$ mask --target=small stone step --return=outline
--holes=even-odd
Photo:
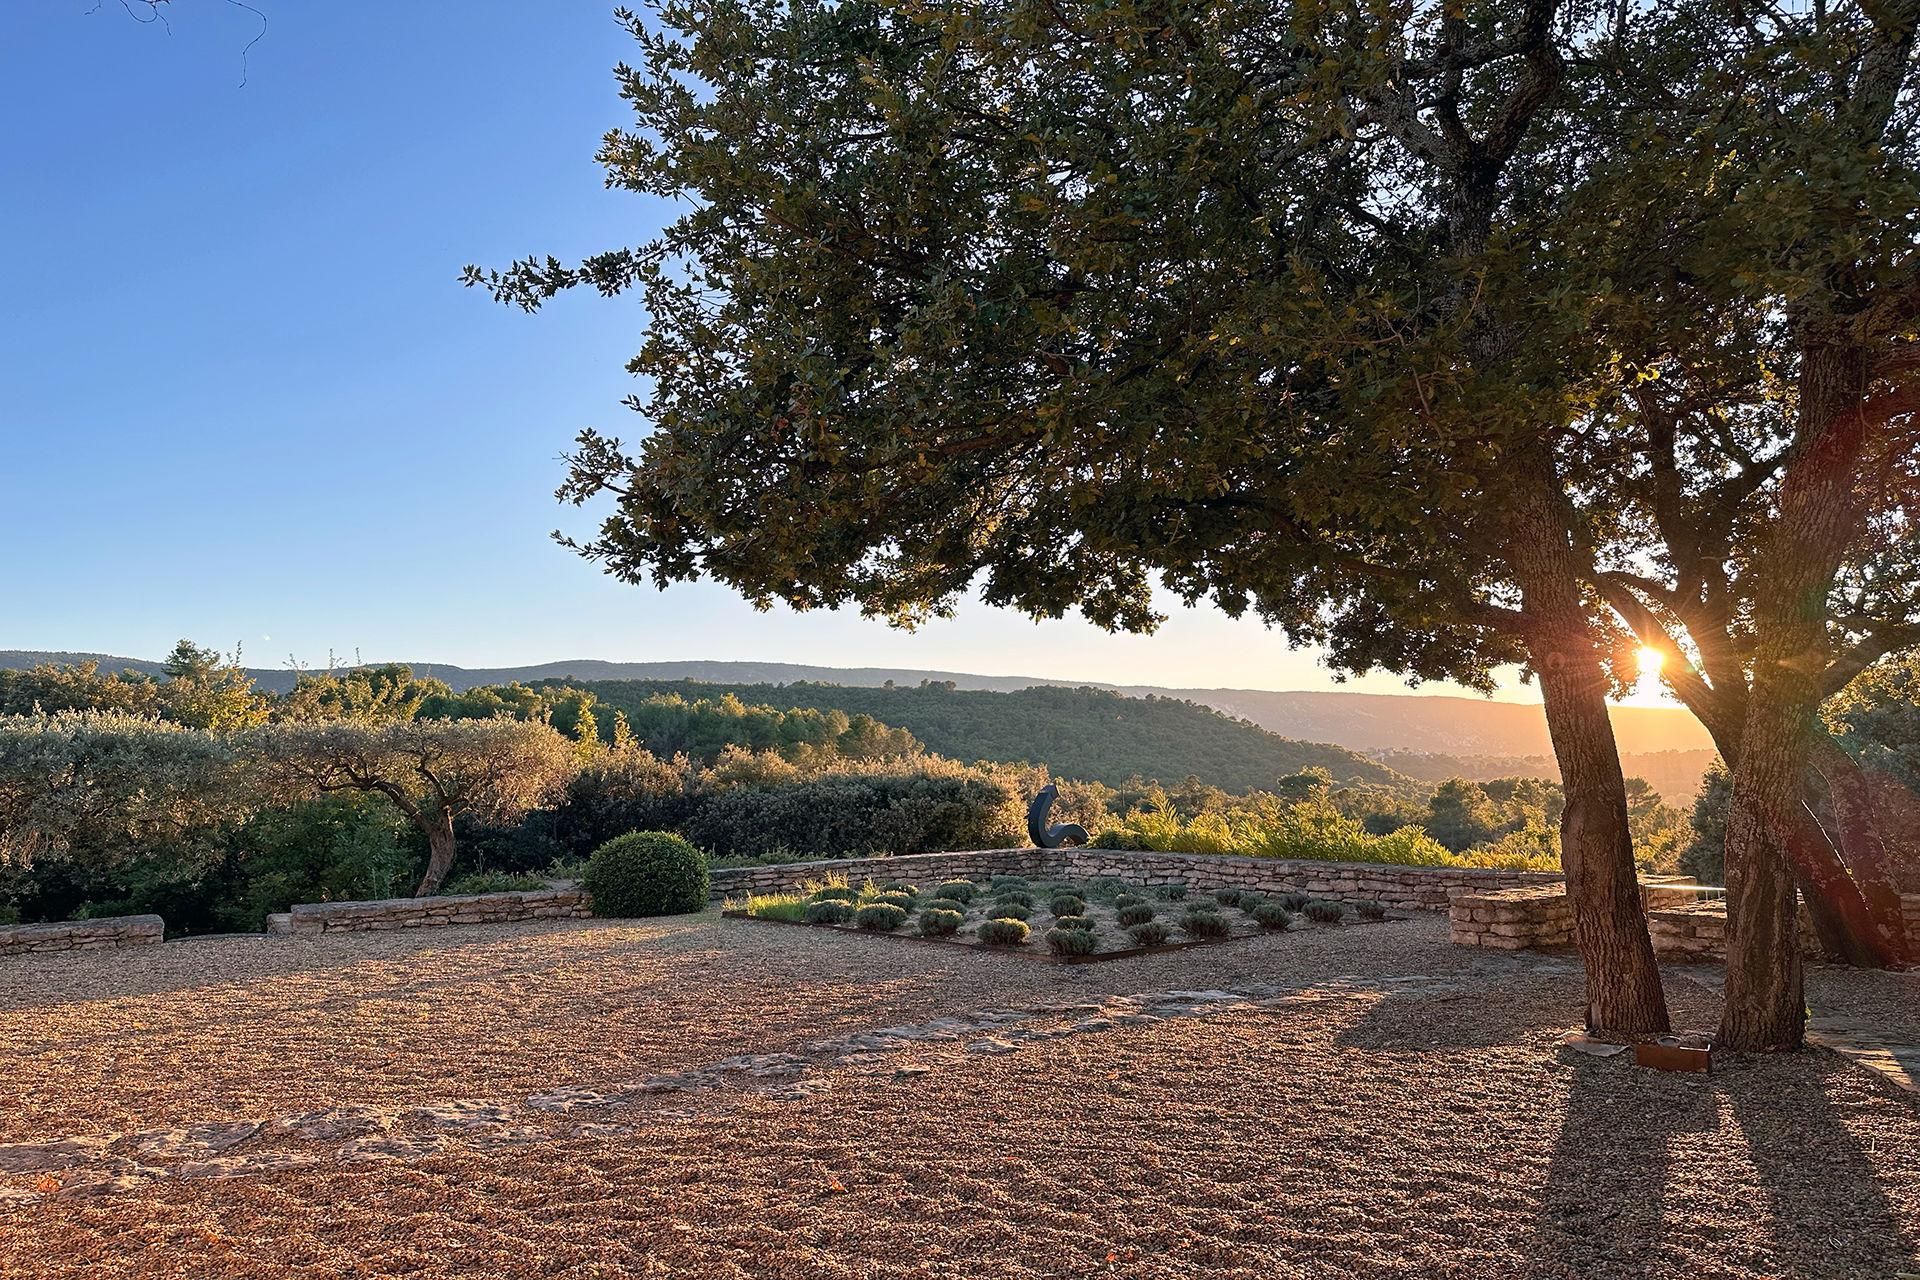
[[[292,932],[290,912],[268,913],[265,923],[265,930],[269,935],[282,936],[290,936]]]

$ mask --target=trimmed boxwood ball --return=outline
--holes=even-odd
[[[1029,926],[1022,920],[1010,918],[997,918],[984,921],[976,927],[976,937],[984,944],[996,946],[1012,946],[1024,943],[1030,934]]]
[[[592,896],[594,913],[601,917],[628,918],[681,914],[702,911],[708,904],[710,881],[707,856],[681,836],[666,832],[634,832],[614,838],[597,848],[582,877],[582,887]]]
[[[813,891],[809,898],[813,901],[822,901],[835,900],[851,902],[857,898],[857,892],[852,888],[845,886],[826,886]]]
[[[1056,917],[1054,924],[1055,928],[1087,931],[1091,932],[1096,930],[1098,926],[1096,920],[1083,915],[1067,915]]]
[[[1135,902],[1120,908],[1116,913],[1119,923],[1124,927],[1131,927],[1151,921],[1155,918],[1156,910],[1152,905],[1144,902]]]
[[[1277,896],[1277,901],[1290,912],[1300,912],[1305,908],[1311,899],[1307,894],[1299,892],[1288,892]]]
[[[1270,899],[1252,911],[1253,918],[1263,929],[1284,930],[1290,926],[1293,916],[1280,901]]]
[[[1048,931],[1045,937],[1050,949],[1060,955],[1090,955],[1098,949],[1098,940],[1092,932],[1082,929],[1072,929],[1056,927]]]
[[[896,893],[911,896],[918,894],[918,888],[911,884],[898,881],[890,881],[880,886],[881,891],[885,893]]]
[[[1308,918],[1316,922],[1326,924],[1338,924],[1345,916],[1344,906],[1337,902],[1322,900],[1313,900],[1305,905],[1304,912]]]
[[[942,883],[933,890],[935,897],[955,900],[964,903],[970,902],[980,891],[980,887],[972,881],[964,880],[957,880]]]
[[[1195,938],[1220,938],[1228,936],[1231,930],[1229,922],[1215,911],[1194,909],[1182,914],[1179,927],[1189,936]]]
[[[854,909],[851,903],[838,899],[825,899],[811,903],[807,908],[804,917],[806,923],[831,925],[844,923],[853,918]]]
[[[917,924],[920,933],[924,936],[947,936],[956,932],[964,921],[964,914],[959,911],[933,908],[929,907],[920,913]]]
[[[1385,919],[1387,912],[1386,904],[1373,900],[1363,900],[1353,904],[1355,911],[1361,919],[1377,921]]]
[[[923,905],[923,911],[950,911],[959,913],[964,916],[967,910],[967,904],[960,900],[944,897],[936,897],[926,901]]]
[[[911,912],[915,899],[910,894],[891,892],[883,892],[872,897],[868,902],[878,904],[895,906]]]
[[[992,918],[1025,920],[1030,920],[1033,913],[1031,906],[1015,901],[1002,901],[997,902],[988,909],[988,913]]]
[[[909,913],[899,906],[883,903],[871,903],[857,909],[854,914],[854,923],[864,930],[891,931],[897,929],[905,923]]]
[[[1005,889],[1026,890],[1030,888],[1030,882],[1027,877],[1015,874],[1003,874],[990,877],[989,888],[996,891]]]
[[[1077,896],[1062,894],[1053,897],[1049,903],[1049,910],[1055,917],[1083,915],[1087,905],[1084,899]]]
[[[1216,901],[1223,906],[1235,906],[1239,901],[1242,891],[1237,888],[1228,887],[1215,890],[1213,895]]]
[[[1016,903],[1022,906],[1029,907],[1034,906],[1034,897],[1032,893],[1024,889],[1007,889],[994,892],[996,900],[1002,903]]]
[[[1153,946],[1163,944],[1170,939],[1170,931],[1164,923],[1156,920],[1150,920],[1131,926],[1127,931],[1131,939],[1139,946]]]

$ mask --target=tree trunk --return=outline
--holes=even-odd
[[[452,867],[455,856],[455,842],[451,813],[442,812],[427,817],[426,821],[420,824],[428,839],[430,852],[426,871],[415,892],[416,897],[432,896],[438,892]]]
[[[1597,655],[1589,643],[1583,652],[1577,647],[1535,651],[1534,662],[1542,690],[1551,739],[1562,774],[1565,805],[1561,821],[1562,858],[1574,913],[1576,937],[1588,974],[1587,1026],[1594,1033],[1635,1035],[1667,1031],[1669,1023],[1661,982],[1646,923],[1633,853],[1623,775],[1605,700],[1606,680]]]
[[[1800,772],[1790,739],[1756,732],[1751,712],[1740,767],[1736,774],[1726,837],[1727,923],[1727,978],[1719,1039],[1724,1047],[1745,1051],[1787,1051],[1801,1047],[1805,1014],[1795,886],[1783,843],[1774,839],[1768,815],[1798,803]],[[1767,717],[1778,729],[1778,718]]]
[[[1854,346],[1808,340],[1799,375],[1803,451],[1782,478],[1778,516],[1755,566],[1753,675],[1737,761],[1732,765],[1733,799],[1727,832],[1728,965],[1721,1038],[1728,1048],[1755,1051],[1798,1049],[1805,1015],[1794,893],[1785,851],[1814,893],[1847,914],[1860,892],[1828,844],[1825,857],[1797,834],[1805,808],[1802,786],[1811,754],[1828,648],[1827,603],[1838,567],[1863,518],[1854,480],[1864,429],[1854,413],[1869,380],[1866,356]]]
[[[1591,1032],[1625,1036],[1664,1032],[1670,1025],[1657,963],[1649,937],[1633,854],[1624,779],[1606,703],[1608,683],[1578,580],[1580,568],[1559,509],[1561,500],[1552,460],[1543,449],[1531,459],[1536,487],[1514,521],[1509,559],[1523,593],[1531,663],[1540,681],[1546,717],[1565,792],[1561,829],[1562,859],[1575,921],[1575,935],[1587,972],[1587,1026]]]
[[[1811,746],[1810,761],[1827,783],[1841,857],[1857,886],[1872,932],[1869,936],[1882,964],[1897,964],[1913,959],[1907,938],[1901,896],[1894,880],[1872,791],[1862,770],[1840,745],[1824,732],[1814,733]]]

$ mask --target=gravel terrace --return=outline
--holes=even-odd
[[[569,922],[295,940],[235,938],[173,943],[141,954],[9,959],[0,972],[0,1277],[29,1276],[935,1276],[1885,1276],[1920,1270],[1920,1101],[1825,1053],[1730,1062],[1712,1078],[1662,1075],[1557,1048],[1580,1008],[1580,975],[1566,960],[1456,949],[1437,917],[1264,937],[1101,965],[1054,966],[970,950],[847,937],[706,916],[640,924]],[[1912,1021],[1920,987],[1907,977],[1813,972],[1815,1009]],[[1681,1025],[1712,1026],[1718,997],[1680,976],[1668,986]]]

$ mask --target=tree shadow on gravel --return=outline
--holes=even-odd
[[[1804,1056],[1736,1065],[1711,1077],[1657,1072],[1636,1067],[1627,1053],[1614,1059],[1571,1059],[1573,1076],[1562,1126],[1547,1169],[1526,1275],[1540,1278],[1706,1274],[1749,1258],[1753,1273],[1827,1278],[1894,1274],[1913,1258],[1900,1239],[1892,1202],[1860,1145],[1834,1114],[1825,1089],[1830,1065]],[[1713,1162],[1750,1158],[1760,1185],[1735,1234],[1708,1222],[1683,1233],[1668,1222],[1676,1190],[1712,1186],[1729,1175]],[[1674,1139],[1688,1135],[1719,1135],[1680,1155]],[[1722,1125],[1723,1104],[1732,1112],[1731,1125]],[[1714,1153],[1695,1158],[1703,1146]]]

